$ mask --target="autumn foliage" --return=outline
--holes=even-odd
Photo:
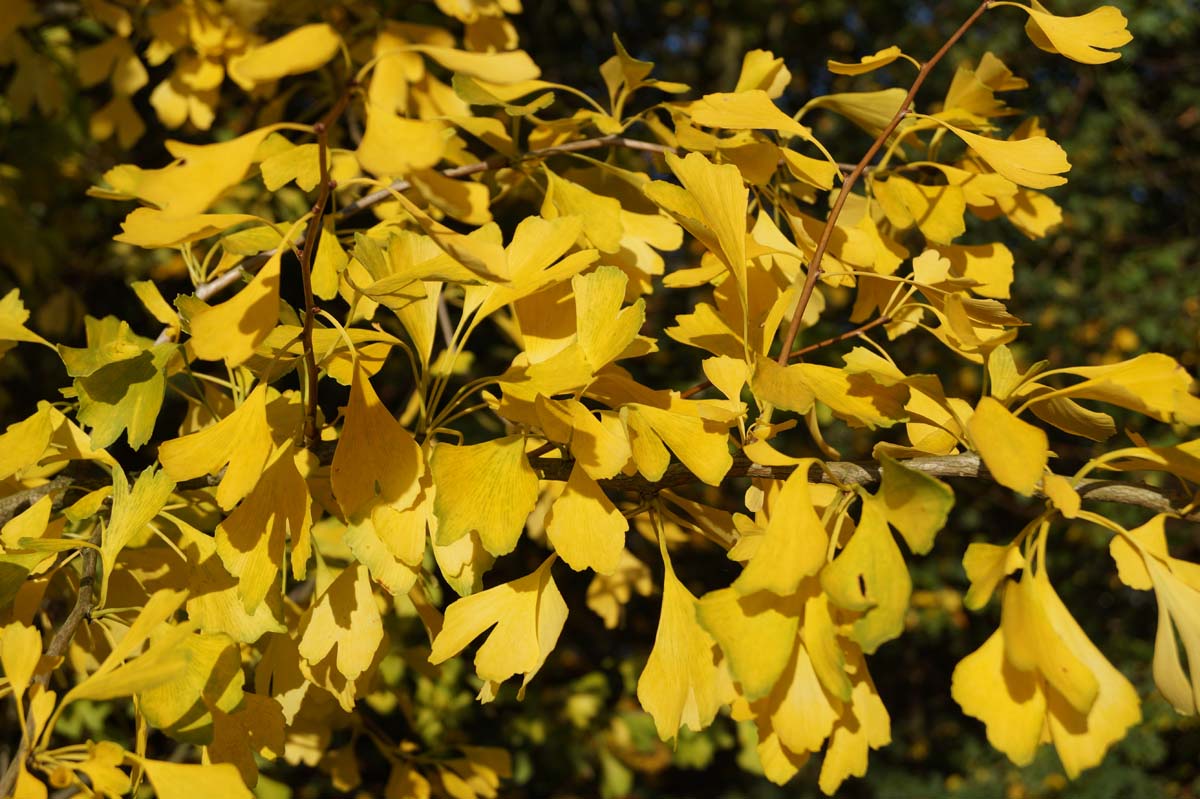
[[[133,149],[151,125],[189,132],[153,163],[123,163],[107,172],[88,200],[129,206],[117,243],[162,253],[168,278],[131,285],[156,328],[110,316],[88,317],[85,347],[58,345],[35,333],[17,290],[0,300],[0,353],[19,346],[62,365],[61,390],[0,435],[0,696],[15,704],[21,729],[4,730],[16,754],[0,788],[24,799],[72,786],[84,795],[246,796],[278,767],[303,767],[335,791],[401,797],[497,797],[512,774],[509,752],[488,742],[418,731],[419,680],[450,679],[486,704],[511,691],[521,698],[555,654],[569,614],[595,614],[616,647],[631,597],[652,597],[658,629],[629,690],[664,742],[729,716],[753,737],[746,767],[777,783],[809,778],[831,795],[892,740],[891,719],[871,677],[871,655],[906,631],[912,561],[932,551],[956,501],[984,482],[1032,499],[1023,529],[995,529],[961,553],[970,611],[999,606],[999,628],[954,668],[951,695],[995,747],[1019,765],[1051,745],[1070,778],[1097,764],[1141,717],[1139,692],[1084,632],[1056,591],[1046,558],[1066,521],[1085,521],[1111,534],[1111,570],[1158,603],[1152,671],[1158,692],[1182,715],[1200,703],[1200,565],[1171,557],[1166,522],[1196,527],[1200,405],[1187,372],[1165,354],[1059,369],[1015,358],[1021,310],[1005,304],[1022,267],[989,232],[1006,225],[1035,240],[1062,222],[1061,206],[1043,191],[1066,183],[1071,162],[1040,121],[1008,104],[1028,83],[996,53],[957,67],[944,97],[920,88],[981,14],[1005,15],[1039,49],[1090,65],[1113,61],[1130,37],[1116,8],[1062,17],[1039,3],[983,2],[937,54],[908,54],[893,46],[828,69],[848,77],[887,69],[903,87],[822,95],[795,109],[777,103],[791,77],[783,57],[751,50],[730,90],[697,98],[621,47],[599,67],[606,97],[544,80],[508,22],[520,0],[438,1],[440,25],[384,20],[372,3],[340,2],[281,26],[260,3],[83,3],[103,40],[77,52],[78,82],[110,93],[90,119],[90,135]],[[12,66],[8,103],[34,114],[44,58],[21,33],[43,23],[36,2],[17,0],[0,9],[0,61]],[[1183,443],[1152,446],[1137,435],[1070,469],[1060,465],[1050,439],[1115,440],[1112,406],[1153,419]],[[894,356],[889,345],[905,336],[936,340],[947,362],[977,370],[984,390],[972,397]],[[132,743],[96,740],[58,723],[82,702],[120,709],[135,719]],[[815,135],[811,119],[832,114],[868,135],[866,152]],[[680,561],[732,575],[718,587],[695,591]],[[225,106],[245,109],[222,141],[206,134]],[[1142,509],[1137,526],[1112,520],[1113,502]],[[580,603],[559,585],[578,572],[590,581]],[[843,332],[820,340],[807,331],[834,319]],[[682,385],[660,363],[699,369]],[[120,462],[131,451],[154,461],[135,472]]]

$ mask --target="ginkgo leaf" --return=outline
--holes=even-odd
[[[1070,367],[1039,375],[1039,381],[1052,374],[1063,373],[1084,378],[1081,382],[1050,393],[1055,398],[1091,399],[1124,407],[1163,421],[1179,421],[1185,424],[1200,424],[1200,399],[1191,394],[1191,376],[1174,358],[1158,353],[1147,353],[1129,360],[1097,366]],[[1042,402],[1034,398],[1031,406],[1037,408]]]
[[[125,196],[139,199],[174,217],[186,217],[206,211],[219,196],[243,179],[259,146],[279,126],[266,126],[225,142],[199,145],[172,140],[167,141],[166,148],[177,161],[160,169],[146,170],[130,165],[117,166],[104,174],[103,179],[114,191],[114,196]]]
[[[637,336],[645,320],[645,303],[639,298],[632,306],[621,308],[628,280],[627,276],[617,267],[602,266],[587,275],[576,275],[570,280],[575,297],[578,340],[580,348],[595,372],[621,356]]]
[[[752,701],[768,694],[783,674],[795,647],[801,606],[794,598],[763,591],[747,595],[733,587],[707,593],[697,604],[697,619],[717,643],[728,660],[733,678],[739,683],[743,696]]]
[[[205,308],[191,318],[192,350],[198,358],[205,360],[223,360],[231,367],[243,363],[253,355],[256,347],[267,337],[279,319],[280,287],[280,268],[282,255],[286,248],[280,247],[249,283],[231,299],[217,305]]]
[[[320,179],[319,162],[319,146],[313,142],[290,147],[264,160],[259,167],[267,190],[273,192],[295,179],[298,188],[308,192],[315,188]]]
[[[181,215],[171,214],[157,209],[144,207],[132,210],[122,222],[122,232],[112,238],[116,241],[136,245],[147,249],[173,247],[213,236],[239,224],[259,221],[259,217],[246,214],[222,214],[200,213]]]
[[[998,545],[982,542],[976,542],[968,545],[962,563],[971,586],[964,598],[964,605],[972,610],[978,610],[985,606],[998,585],[1008,575],[1013,573],[1025,565],[1025,560],[1019,548],[1012,544],[1006,545]]]
[[[1004,4],[1020,8],[1030,14],[1025,30],[1034,44],[1044,51],[1061,54],[1075,61],[1088,64],[1106,63],[1120,58],[1120,53],[1110,51],[1126,44],[1133,38],[1126,27],[1127,20],[1118,7],[1102,6],[1080,16],[1065,17],[1052,14],[1037,0],[1031,0],[1031,8],[1013,2]]]
[[[732,587],[745,597],[765,590],[781,596],[793,595],[804,577],[817,573],[825,563],[829,539],[824,525],[814,508],[809,488],[808,472],[817,461],[805,458],[799,461],[779,492],[772,500],[768,508],[768,520],[762,543]]]
[[[672,184],[656,181],[643,188],[647,196],[670,214],[723,262],[744,289],[746,282],[746,231],[747,195],[739,170],[731,165],[716,165],[699,153],[690,153],[682,159],[668,153],[666,161],[682,184],[682,190]]]
[[[0,664],[12,693],[17,697],[21,697],[30,684],[42,654],[42,638],[39,630],[34,627],[26,626],[17,620],[0,629]]]
[[[166,390],[165,372],[168,361],[176,354],[174,344],[158,344],[133,334],[127,323],[110,316],[100,320],[86,317],[87,348],[60,347],[59,351],[79,397],[79,420],[91,428],[92,445],[97,448],[108,447],[125,432],[131,448],[141,448],[151,436]]]
[[[388,108],[372,105],[368,109],[366,128],[355,154],[364,171],[381,176],[404,175],[412,171],[426,169],[434,166],[441,160],[446,144],[443,134],[444,126],[437,121],[402,118]],[[397,141],[406,142],[404,147],[395,147]]]
[[[792,75],[786,66],[783,59],[766,50],[755,49],[749,51],[744,55],[735,91],[762,90],[772,99],[779,97],[791,82]]]
[[[420,481],[426,469],[423,453],[414,439],[381,403],[365,373],[359,367],[354,373],[349,402],[345,409],[345,422],[330,469],[330,481],[334,495],[347,518],[357,517],[376,503],[386,504],[398,511],[410,508],[420,491]]]
[[[25,325],[28,319],[29,314],[20,298],[18,289],[11,289],[0,301],[0,358],[18,342],[31,342],[51,346],[46,340],[29,330]]]
[[[305,73],[319,68],[337,53],[342,40],[330,25],[322,23],[301,26],[266,44],[251,47],[230,59],[228,63],[229,77],[245,90],[249,91],[258,85],[279,79],[286,76]]]
[[[352,564],[341,572],[318,598],[302,619],[299,630],[299,655],[313,666],[332,654],[336,655],[334,662],[335,668],[348,682],[353,683],[370,667],[384,639],[384,631],[379,609],[376,603],[367,569],[362,564]]]
[[[903,557],[887,525],[885,505],[883,499],[863,494],[862,516],[849,542],[834,560],[820,572],[821,586],[834,603],[849,610],[862,611],[863,615],[853,625],[853,639],[870,655],[882,644],[898,636],[903,630],[911,589],[911,579]]]
[[[192,623],[171,625],[162,629],[163,624],[182,603],[186,593],[161,590],[150,596],[135,622],[97,670],[69,691],[63,699],[62,704],[81,699],[102,700],[131,695],[163,684],[179,677],[187,668],[189,655],[187,650],[179,647],[192,633]],[[129,655],[150,637],[152,633],[157,633],[146,651],[131,660],[124,662]]]
[[[755,129],[772,130],[804,138],[811,138],[811,130],[778,109],[764,90],[748,89],[731,93],[709,94],[689,107],[688,112],[695,123],[709,127],[728,129]]]
[[[518,435],[469,446],[457,446],[443,443],[434,448],[430,463],[436,490],[435,511],[438,521],[436,541],[443,545],[453,543],[471,531],[477,531],[486,550],[496,556],[506,554],[515,548],[526,519],[536,504],[538,493],[538,480],[525,455],[524,439]]]
[[[960,661],[953,673],[951,690],[952,696],[965,714],[984,722],[989,743],[1019,766],[1031,763],[1041,741],[1045,727],[1046,697],[1035,674],[1017,669],[1005,658],[1005,638],[1003,629],[998,629],[980,648]]]
[[[1049,457],[1048,440],[1044,431],[1019,419],[993,398],[985,397],[979,403],[967,426],[973,442],[988,469],[1000,484],[1027,496],[1032,494],[1040,482]]]
[[[277,582],[283,563],[286,540],[290,538],[295,550],[307,552],[312,516],[307,486],[294,460],[293,445],[287,442],[275,450],[266,463],[261,477],[242,503],[218,525],[215,536],[217,553],[228,572],[238,579],[238,592],[246,612],[252,615]],[[303,574],[303,562],[297,571]]]
[[[213,709],[229,713],[243,701],[244,678],[239,650],[233,640],[220,634],[190,636],[178,645],[186,654],[187,668],[167,684],[159,685],[138,693],[138,707],[151,724],[177,740],[206,745],[213,739]]]
[[[637,684],[637,698],[643,709],[653,717],[659,737],[664,741],[678,737],[680,726],[699,732],[711,723],[721,704],[720,676],[715,656],[715,642],[697,621],[697,600],[674,574],[664,539],[660,535],[660,547],[664,561],[663,598],[654,645]]]
[[[26,419],[9,424],[6,430],[0,437],[0,479],[5,479],[36,463],[40,459],[50,443],[52,426],[49,403],[39,402],[37,411]]]
[[[710,485],[718,485],[732,466],[733,460],[728,447],[728,436],[723,426],[716,426],[697,416],[692,416],[646,405],[630,404],[628,418],[637,417],[651,431],[651,435],[661,440],[693,474]],[[632,441],[635,461],[638,457],[639,445]]]
[[[123,548],[136,536],[142,533],[144,528],[163,508],[175,488],[175,484],[165,472],[149,468],[140,473],[131,490],[123,471],[118,467],[113,470],[112,507],[109,524],[103,531],[101,542],[101,560],[103,564],[100,605],[104,604],[111,575],[117,558]]]
[[[567,606],[552,578],[551,567],[555,558],[551,555],[537,570],[522,578],[455,601],[447,609],[442,630],[435,638],[429,660],[436,665],[457,654],[473,640],[494,626],[484,643],[478,649],[474,660],[476,672],[481,679],[498,683],[516,674],[524,674],[523,687],[529,683],[553,649],[567,617]]]
[[[827,61],[827,68],[835,74],[848,75],[858,75],[865,74],[892,63],[904,55],[899,47],[893,45],[878,51],[872,55],[862,56],[858,62],[840,62],[831,59]]]
[[[1067,180],[1060,175],[1070,170],[1071,166],[1062,147],[1044,136],[1032,136],[1020,139],[995,139],[966,131],[944,122],[940,123],[960,138],[994,170],[1018,185],[1036,189],[1043,189],[1064,184]]]
[[[245,785],[237,769],[231,764],[186,764],[138,758],[156,794],[162,799],[190,799],[198,795],[227,797],[231,799],[253,799],[254,795]]]
[[[588,607],[601,617],[607,629],[614,629],[619,626],[623,613],[624,605],[628,603],[635,591],[642,596],[649,596],[653,588],[649,567],[626,550],[621,551],[616,569],[610,574],[596,574],[587,588],[586,600]]]
[[[616,569],[625,546],[625,535],[629,527],[628,522],[599,486],[576,461],[562,494],[555,500],[545,521],[546,532],[554,549],[568,566],[578,571],[590,568],[598,573],[609,574]]]
[[[883,476],[880,494],[886,507],[887,520],[904,538],[910,549],[916,554],[927,554],[932,547],[934,538],[944,525],[954,502],[954,493],[948,485],[937,478],[909,468],[883,454],[880,458]]]
[[[578,217],[582,220],[584,233],[591,245],[603,252],[614,253],[619,251],[622,244],[623,230],[621,214],[621,204],[617,199],[598,194],[579,184],[561,177],[543,166],[547,179],[547,190],[541,213],[548,219],[557,215]],[[548,214],[547,210],[554,210],[554,214]]]
[[[227,511],[251,491],[265,468],[268,459],[275,448],[268,423],[266,405],[267,387],[260,383],[235,411],[214,424],[192,434],[163,442],[159,448],[159,459],[167,474],[178,483],[206,474],[215,474],[224,469],[216,494],[218,504]]]

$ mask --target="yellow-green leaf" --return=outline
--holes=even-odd
[[[527,517],[537,503],[538,480],[526,457],[524,439],[518,435],[469,446],[459,446],[443,443],[435,447],[430,464],[436,489],[435,512],[438,519],[437,542],[444,545],[452,543],[473,530],[478,532],[484,547],[494,556],[506,554],[515,548]]]

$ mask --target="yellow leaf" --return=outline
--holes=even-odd
[[[586,600],[588,607],[601,617],[607,630],[618,628],[622,617],[624,605],[628,603],[634,591],[643,596],[649,596],[653,589],[653,584],[649,568],[627,550],[622,550],[615,570],[610,574],[596,574],[587,589]]]
[[[46,340],[29,330],[25,325],[29,314],[20,298],[18,289],[13,288],[0,301],[0,357],[18,342],[31,342],[51,346]]]
[[[493,565],[495,558],[483,547],[477,531],[472,531],[449,544],[443,545],[439,544],[436,537],[436,528],[433,528],[435,533],[432,543],[433,553],[441,574],[460,596],[465,596],[479,591],[482,587],[482,576]]]
[[[549,512],[545,524],[547,534],[554,549],[568,566],[577,571],[589,568],[601,574],[612,574],[617,568],[624,548],[628,522],[599,486],[582,467],[580,463],[576,461],[562,494],[556,499]]]
[[[1129,728],[1141,721],[1140,703],[1136,689],[1094,646],[1068,612],[1042,572],[1036,577],[1039,584],[1039,599],[1054,630],[1083,666],[1090,671],[1099,689],[1088,713],[1077,710],[1059,691],[1047,690],[1047,728],[1068,777],[1074,779],[1081,771],[1099,764],[1108,748],[1123,738]]]
[[[443,545],[452,543],[472,531],[477,531],[484,547],[494,556],[506,554],[515,548],[527,516],[537,503],[538,480],[525,455],[524,439],[518,435],[469,446],[458,446],[442,443],[434,449],[430,464],[436,489],[435,510],[438,521],[436,541]]]
[[[274,192],[294,179],[301,190],[308,192],[313,190],[319,181],[319,146],[315,142],[296,146],[291,146],[262,161],[260,168],[266,190]]]
[[[628,419],[636,417],[646,425],[639,439],[644,438],[646,429],[667,446],[692,473],[710,485],[719,485],[732,466],[733,460],[728,447],[728,435],[724,427],[701,418],[641,404],[629,404]],[[635,460],[638,456],[640,445],[632,440]],[[648,479],[653,479],[644,472]]]
[[[814,158],[800,154],[788,148],[782,148],[781,153],[788,170],[796,178],[820,189],[829,190],[833,187],[834,179],[839,173],[838,165],[827,160]]]
[[[244,680],[240,653],[235,643],[227,635],[191,635],[178,646],[186,653],[187,667],[169,683],[152,687],[137,694],[139,710],[151,725],[178,740],[198,744],[211,743],[213,731],[213,711],[230,712],[244,699],[243,688]]]
[[[854,622],[852,638],[870,655],[882,644],[898,636],[903,630],[911,592],[911,579],[902,555],[887,525],[885,504],[882,499],[863,493],[862,516],[849,542],[834,560],[820,572],[821,587],[835,604],[848,610],[863,611],[863,615]]]
[[[22,696],[30,684],[42,654],[42,640],[40,632],[35,628],[15,621],[0,630],[0,662],[12,693],[18,698]]]
[[[998,585],[1007,576],[1026,564],[1019,548],[1013,545],[995,545],[976,541],[968,546],[962,562],[969,581],[971,585],[964,599],[964,605],[971,610],[978,610],[985,606]]]
[[[866,772],[869,750],[887,745],[891,742],[889,716],[868,673],[861,653],[856,652],[849,666],[859,675],[855,682],[850,704],[842,708],[842,713],[833,730],[818,780],[818,785],[826,795],[834,795],[844,780],[851,776],[862,777]]]
[[[637,685],[637,697],[642,707],[653,717],[659,737],[663,740],[675,739],[682,725],[698,733],[711,723],[721,704],[720,682],[714,641],[697,622],[697,600],[677,578],[671,565],[665,542],[660,535],[660,547],[664,561],[663,597],[655,642]]]
[[[516,84],[526,81],[532,81],[540,76],[540,70],[527,53],[518,49],[506,52],[472,52],[445,47],[424,45],[413,45],[412,49],[429,57],[451,71],[456,73],[484,79],[490,83],[501,84]]]
[[[112,509],[109,524],[103,531],[101,543],[101,558],[103,566],[100,606],[104,605],[111,575],[118,555],[128,543],[143,532],[145,528],[161,511],[175,488],[175,483],[162,471],[157,471],[152,467],[140,473],[131,490],[123,472],[118,465],[113,471]]]
[[[243,222],[260,221],[257,216],[242,214],[213,214],[201,213],[185,215],[175,215],[151,208],[142,207],[132,210],[122,222],[122,232],[114,237],[115,241],[131,244],[145,248],[177,247],[182,244],[207,238]]]
[[[815,107],[825,107],[845,117],[873,136],[880,134],[900,108],[906,97],[906,90],[897,87],[873,92],[858,92],[827,94],[810,101],[809,105]],[[895,137],[895,132],[889,140]]]
[[[1017,670],[1005,656],[1005,634],[1001,627],[980,648],[960,661],[953,672],[951,690],[952,696],[966,714],[985,723],[988,742],[1016,764],[1022,766],[1030,764],[1041,741],[1045,726],[1046,696],[1035,673]]]
[[[779,97],[786,89],[791,82],[792,75],[781,58],[768,51],[756,49],[748,51],[744,56],[735,91],[762,90],[772,99]]]
[[[892,63],[903,55],[899,47],[893,45],[878,51],[872,55],[864,56],[857,62],[839,62],[831,59],[827,61],[827,67],[832,73],[851,76],[865,74]]]
[[[87,775],[94,792],[103,796],[118,796],[128,793],[131,787],[129,776],[119,768],[124,762],[125,752],[121,747],[111,741],[103,741],[89,745],[89,758],[78,765],[77,769]]]
[[[803,578],[817,573],[825,563],[829,539],[824,525],[815,511],[809,488],[808,472],[816,462],[813,458],[799,461],[779,493],[773,497],[767,509],[768,520],[763,539],[757,551],[732,586],[740,595],[748,596],[765,590],[781,596],[793,595]]]
[[[1067,368],[1054,371],[1085,378],[1081,382],[1053,392],[1054,396],[1096,400],[1131,409],[1164,422],[1178,421],[1187,424],[1200,424],[1200,400],[1190,393],[1191,376],[1174,358],[1158,353],[1148,353],[1125,361],[1100,366]],[[1044,373],[1040,379],[1051,373]]]
[[[699,153],[689,153],[683,160],[669,153],[666,157],[667,163],[682,184],[682,188],[663,182],[655,181],[643,188],[646,195],[670,214],[721,260],[734,276],[744,295],[746,283],[746,231],[747,193],[738,168],[731,165],[716,165]]]
[[[352,564],[341,572],[320,596],[301,620],[299,631],[299,654],[309,665],[316,665],[336,650],[335,669],[351,684],[370,667],[384,639],[383,625],[366,567],[360,564]]]
[[[1043,189],[1064,184],[1067,180],[1059,175],[1071,169],[1064,150],[1055,142],[1043,136],[1032,136],[1027,138],[1006,140],[991,138],[963,130],[947,123],[940,122],[960,138],[994,170],[1018,185],[1036,189]]]
[[[116,190],[115,197],[134,197],[154,206],[171,217],[187,217],[204,212],[224,192],[241,181],[249,168],[259,146],[278,126],[267,126],[250,132],[229,141],[205,145],[195,145],[173,140],[166,142],[167,150],[178,160],[161,169],[145,170],[128,165],[118,166],[104,174],[104,180]]]
[[[1155,681],[1163,695],[1179,713],[1192,715],[1200,704],[1200,591],[1181,580],[1153,556],[1147,556],[1144,561],[1154,585],[1158,607],[1158,620],[1153,667]],[[1190,685],[1180,662],[1176,630],[1186,652],[1191,678]]]
[[[975,447],[990,472],[1000,484],[1027,496],[1032,495],[1041,481],[1048,459],[1048,440],[1044,431],[1019,419],[993,398],[985,396],[966,425]]]
[[[268,458],[275,449],[267,417],[265,384],[260,384],[235,411],[216,423],[195,433],[165,442],[159,446],[159,459],[166,472],[173,480],[180,482],[207,474],[216,474],[224,468],[224,472],[215,496],[221,508],[227,511],[250,492],[265,469]]]
[[[224,360],[229,367],[237,366],[251,357],[256,347],[267,337],[278,321],[280,300],[280,267],[282,255],[286,248],[281,247],[275,252],[250,283],[231,299],[217,305],[205,308],[191,318],[192,349],[196,357],[205,360]]]
[[[1075,61],[1088,64],[1098,64],[1117,60],[1121,54],[1109,50],[1125,45],[1133,38],[1126,28],[1127,20],[1118,8],[1104,5],[1083,15],[1067,17],[1054,15],[1036,0],[1031,0],[1032,8],[1013,3],[1005,3],[1025,10],[1030,16],[1025,29],[1031,40],[1036,46],[1047,52],[1058,53]]]
[[[1008,584],[1003,595],[1001,625],[1005,632],[1006,656],[1010,663],[1023,671],[1036,670],[1077,712],[1086,715],[1096,700],[1100,687],[1095,677],[1067,643],[1060,629],[1063,625],[1054,625],[1047,600],[1050,593],[1048,581],[1036,578],[1027,571],[1019,582]]]
[[[184,764],[138,758],[159,799],[193,799],[197,796],[221,797],[225,799],[253,799],[254,795],[245,785],[237,769],[231,764],[212,764],[206,765]]]
[[[745,595],[732,587],[707,593],[697,604],[697,619],[717,643],[728,660],[733,678],[739,683],[743,696],[752,701],[767,695],[781,678],[796,645],[800,608],[792,597],[784,598],[766,591]]]
[[[489,188],[483,183],[470,180],[454,180],[433,169],[413,171],[409,178],[415,188],[433,205],[449,216],[469,225],[479,226],[492,222]]]
[[[567,606],[552,578],[551,567],[556,556],[552,555],[536,570],[527,576],[457,600],[448,607],[442,629],[433,642],[429,661],[436,665],[457,654],[473,640],[490,628],[495,627],[478,650],[474,661],[477,674],[481,679],[498,683],[516,674],[524,674],[523,688],[533,678],[555,646],[567,615]]]
[[[441,160],[446,144],[443,134],[444,126],[441,122],[401,118],[389,109],[378,106],[368,106],[366,130],[356,151],[358,160],[364,170],[378,176],[396,176],[433,167]],[[405,146],[397,147],[395,142],[404,142]]]
[[[623,233],[621,204],[617,199],[595,193],[579,184],[561,177],[543,166],[547,179],[547,189],[541,212],[547,219],[558,215],[579,217],[583,223],[583,230],[591,245],[603,252],[616,253],[621,249]],[[551,215],[547,211],[556,212]]]
[[[881,495],[886,508],[887,520],[903,537],[914,554],[927,554],[932,547],[936,535],[943,527],[954,502],[954,493],[948,485],[934,477],[909,468],[883,454],[880,459],[882,464],[882,478]]]
[[[257,86],[290,75],[300,74],[317,69],[333,57],[338,51],[341,39],[330,25],[322,23],[302,26],[266,44],[252,47],[230,59],[228,63],[229,77],[245,90],[249,91]]]
[[[645,319],[644,301],[640,298],[631,306],[621,309],[628,279],[621,270],[612,266],[602,266],[587,275],[576,275],[570,280],[575,297],[578,338],[579,345],[594,373],[620,357],[635,339]]]
[[[808,128],[781,111],[772,101],[767,92],[759,89],[750,89],[731,93],[709,94],[689,107],[688,112],[694,122],[700,125],[730,130],[750,130],[754,129],[773,130],[804,138],[810,138],[812,134]]]
[[[414,439],[381,403],[368,378],[360,367],[354,373],[349,402],[345,409],[345,422],[330,469],[330,481],[334,495],[347,518],[358,517],[378,503],[386,504],[399,512],[411,507],[421,490],[420,482],[425,472],[425,463],[422,451]]]
[[[1078,493],[1067,478],[1051,473],[1047,473],[1044,478],[1042,487],[1043,491],[1065,518],[1071,519],[1076,517],[1081,507],[1081,500]]]
[[[45,452],[51,440],[52,427],[49,403],[39,402],[37,412],[22,421],[11,423],[0,437],[0,479],[6,479],[37,463]]]
[[[246,613],[253,614],[277,582],[283,563],[286,539],[290,537],[294,549],[304,552],[307,559],[312,518],[307,486],[295,463],[291,441],[279,447],[271,456],[260,479],[243,502],[218,525],[215,536],[217,553],[228,572],[238,579],[238,592]],[[303,563],[298,571],[303,573]]]

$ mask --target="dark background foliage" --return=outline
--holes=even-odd
[[[1200,364],[1200,301],[1195,266],[1200,254],[1200,5],[1194,0],[1109,0],[1127,14],[1134,40],[1111,65],[1085,66],[1035,50],[1021,31],[1025,15],[1003,8],[987,14],[932,78],[916,101],[924,111],[942,95],[956,64],[991,50],[1032,85],[1010,102],[1039,113],[1050,136],[1064,144],[1073,165],[1069,184],[1052,194],[1065,210],[1065,223],[1046,239],[1031,241],[999,222],[988,224],[989,241],[1000,235],[1017,257],[1012,311],[1028,322],[1015,349],[1020,363],[1084,364],[1156,350],[1174,356],[1194,373]],[[1131,678],[1145,698],[1145,719],[1100,767],[1067,784],[1051,748],[1044,748],[1031,766],[1017,769],[987,746],[982,725],[963,717],[949,697],[950,671],[995,628],[996,611],[968,615],[961,606],[961,554],[971,540],[1006,541],[1029,517],[1007,494],[962,484],[951,523],[929,556],[911,559],[915,590],[908,635],[884,647],[870,665],[893,720],[893,746],[872,754],[867,778],[848,783],[842,795],[869,797],[1186,797],[1200,794],[1200,725],[1176,718],[1154,690],[1150,672],[1153,598],[1117,585],[1102,533],[1084,526],[1060,528],[1051,572],[1064,599],[1096,644]],[[784,789],[743,771],[753,738],[724,716],[703,734],[683,735],[674,749],[662,744],[631,696],[655,629],[657,598],[633,600],[622,630],[609,634],[583,606],[586,581],[574,573],[560,581],[572,612],[558,649],[520,704],[509,691],[489,707],[473,703],[465,675],[450,669],[424,675],[393,656],[382,673],[414,693],[414,714],[400,735],[506,746],[516,752],[516,792],[522,795],[771,797],[817,795],[813,766]],[[872,76],[843,79],[825,70],[826,58],[852,60],[893,43],[917,58],[928,58],[976,4],[968,0],[802,0],[736,0],[649,2],[638,0],[527,0],[525,14],[515,19],[522,41],[548,78],[601,95],[598,65],[611,54],[613,32],[634,56],[658,63],[658,77],[689,83],[696,95],[733,88],[744,51],[763,47],[784,58],[794,77],[780,104],[793,110],[814,94],[908,83],[913,71],[902,62]],[[153,327],[125,284],[149,276],[184,283],[169,257],[112,243],[125,206],[85,199],[84,190],[115,163],[162,164],[164,138],[209,139],[210,134],[157,128],[143,91],[135,101],[151,129],[131,152],[89,139],[86,119],[107,98],[77,88],[63,30],[77,46],[101,40],[102,32],[73,3],[55,3],[50,22],[23,35],[53,63],[63,94],[61,109],[21,114],[0,98],[0,293],[19,285],[38,332],[55,341],[82,344],[83,316],[114,314]],[[32,350],[10,352],[0,363],[0,417],[18,420],[65,383],[60,363]],[[978,388],[978,368],[957,366],[937,344],[911,336],[894,343],[896,357],[913,370],[937,370],[967,395]],[[83,704],[65,720],[94,737],[128,735],[131,720],[92,713]],[[833,119],[816,114],[809,121],[842,161],[856,161],[868,142],[851,133],[831,139]],[[679,565],[695,590],[729,583],[710,556]],[[283,767],[264,790],[320,796],[318,784]],[[690,355],[650,380],[682,387],[694,382],[698,360]],[[431,3],[379,3],[391,17],[436,20]],[[1200,560],[1200,536],[1171,527],[1173,552]],[[226,101],[214,130],[219,135],[244,127],[243,111]],[[382,728],[397,725],[396,713],[381,699],[376,712]],[[1054,11],[1083,13],[1095,3],[1059,0]],[[831,320],[810,335],[841,333],[849,324]],[[1083,449],[1058,452],[1067,465],[1088,457]],[[1157,441],[1172,432],[1147,425],[1139,431]],[[13,69],[0,67],[0,85],[7,84]],[[865,442],[846,440],[860,456]]]

